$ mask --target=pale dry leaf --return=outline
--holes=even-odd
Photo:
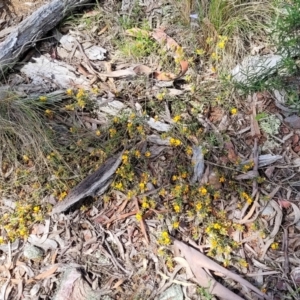
[[[260,175],[259,174],[256,170],[251,170],[244,174],[241,174],[235,177],[236,180],[247,180],[256,178]]]
[[[300,210],[297,205],[292,202],[290,202],[290,206],[291,205],[293,209],[293,214],[292,212],[289,216],[288,214],[288,218],[290,221],[293,216],[294,218],[294,219],[291,224],[288,225],[293,225],[297,223],[300,219]]]
[[[259,168],[270,165],[271,164],[282,158],[284,158],[280,155],[274,155],[270,154],[266,154],[264,155],[260,155],[258,158],[258,166]]]
[[[253,291],[263,298],[270,299],[267,295],[263,294],[260,290],[251,284],[246,280],[237,274],[233,273],[225,268],[219,265],[215,262],[203,254],[191,247],[177,240],[174,241],[174,246],[180,249],[183,255],[184,255],[197,279],[201,279],[202,283],[201,286],[208,287],[210,288],[210,292],[217,296],[224,298],[224,295],[226,295],[226,299],[243,299],[238,296],[217,282],[214,282],[214,279],[207,274],[202,268],[206,268],[216,272],[221,273],[245,286]],[[209,282],[214,283],[209,287]]]
[[[101,293],[92,290],[90,286],[83,277],[81,272],[79,268],[70,267],[65,271],[61,280],[60,286],[53,300],[81,300],[92,299],[96,300],[101,299]]]
[[[294,268],[293,268],[291,272],[291,276],[298,287],[300,286],[300,267],[296,267]]]
[[[266,254],[266,253],[270,247],[273,242],[274,242],[274,238],[268,238],[265,242],[260,248],[261,253],[259,257],[259,259],[263,261]]]
[[[182,266],[186,268],[187,278],[188,279],[193,278],[194,276],[190,267],[187,261],[187,260],[182,257],[174,257],[174,259],[173,260],[180,264]]]
[[[273,229],[269,236],[270,238],[274,238],[277,234],[279,230],[282,223],[283,214],[281,209],[279,205],[278,205],[276,201],[272,200],[269,202],[275,210],[276,212],[275,220]]]
[[[169,146],[170,144],[170,139],[169,137],[165,139],[163,139],[158,135],[153,134],[146,137],[147,141],[158,145],[165,146]]]
[[[53,266],[47,270],[34,277],[27,280],[26,283],[28,284],[36,280],[40,280],[50,277],[51,275],[55,273],[59,266],[59,264],[57,264]]]
[[[147,123],[151,128],[156,130],[160,132],[167,132],[171,130],[171,125],[164,123],[160,121],[156,121],[155,119],[151,118],[147,121]]]

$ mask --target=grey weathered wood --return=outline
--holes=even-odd
[[[3,72],[14,65],[22,54],[27,50],[40,38],[53,28],[69,13],[76,8],[92,1],[90,0],[54,0],[49,3],[41,7],[17,26],[0,45],[0,70]]]
[[[73,188],[67,196],[62,202],[58,202],[54,207],[52,211],[52,214],[60,213],[65,211],[82,199],[89,196],[93,196],[101,194],[105,192],[109,185],[111,178],[121,163],[122,159],[122,153],[120,153],[110,158],[97,170],[93,173],[88,176],[81,182],[77,186]]]

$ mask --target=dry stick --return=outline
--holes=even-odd
[[[287,228],[283,227],[283,238],[282,236],[283,241],[282,245],[282,249],[284,253],[284,259],[283,266],[284,274],[287,275],[289,274],[289,267],[288,250],[288,235]]]
[[[105,240],[104,242],[108,249],[112,259],[113,263],[117,265],[117,267],[124,271],[124,272],[128,274],[132,272],[128,271],[124,268],[122,266],[117,260],[107,241]]]
[[[19,57],[40,39],[44,35],[58,24],[65,16],[76,8],[91,1],[92,0],[54,0],[49,3],[41,7],[17,26],[0,45],[0,69],[4,72],[9,68],[10,68],[18,61]]]

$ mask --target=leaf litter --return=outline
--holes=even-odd
[[[49,55],[38,57],[21,69],[35,84],[46,86],[50,83],[52,88],[39,89],[44,92],[57,88],[83,88],[92,91],[98,78],[103,81],[104,97],[94,96],[100,106],[91,113],[87,110],[63,118],[68,125],[74,116],[87,131],[108,130],[110,116],[119,117],[126,108],[128,114],[141,113],[141,124],[146,124],[143,140],[136,141],[131,145],[122,145],[126,150],[131,147],[137,155],[149,156],[135,170],[141,180],[132,182],[132,186],[141,186],[137,194],[129,195],[115,180],[116,172],[120,170],[128,154],[124,152],[113,156],[121,147],[124,135],[98,167],[68,192],[66,198],[55,204],[49,219],[32,226],[31,231],[25,242],[19,240],[0,247],[3,253],[2,260],[1,299],[20,298],[28,299],[36,295],[58,299],[85,299],[89,296],[96,299],[108,294],[111,299],[129,299],[135,296],[144,298],[157,299],[173,285],[183,293],[187,299],[196,299],[196,287],[200,286],[219,298],[229,297],[235,299],[271,299],[274,285],[267,276],[279,272],[284,262],[286,275],[292,269],[291,275],[297,283],[297,261],[286,257],[290,248],[296,251],[299,244],[296,230],[299,219],[299,193],[294,187],[290,193],[281,180],[293,176],[296,182],[298,176],[289,166],[299,167],[295,162],[296,156],[286,148],[273,148],[262,154],[259,148],[266,139],[274,139],[271,131],[261,129],[257,116],[269,108],[271,100],[268,95],[253,95],[246,100],[237,115],[231,115],[222,109],[227,118],[216,116],[211,118],[205,106],[192,116],[193,107],[188,105],[191,89],[181,88],[180,80],[188,81],[186,76],[199,76],[189,65],[182,48],[163,28],[156,28],[148,32],[135,26],[125,32],[134,39],[145,35],[154,40],[171,55],[180,67],[178,73],[161,71],[161,66],[150,61],[146,64],[127,63],[127,68],[118,57],[109,66],[101,62],[105,55],[114,53],[113,49],[92,45],[85,41],[79,27],[63,38],[73,41],[68,49],[58,51],[61,61],[51,59]],[[287,132],[282,129],[282,119],[277,118],[278,130],[275,134],[275,140],[288,141],[297,150],[297,138],[289,139],[297,134],[297,118],[293,115],[283,120],[290,127]],[[199,132],[190,133],[183,146],[183,135],[173,136],[174,132],[186,131],[184,124],[193,119],[197,119]],[[222,251],[229,249],[230,253],[226,258],[218,252],[215,238],[218,234],[225,241],[232,239],[233,243]],[[142,112],[145,106],[154,99],[156,103],[165,102],[163,110]],[[110,40],[110,25],[103,25],[97,35]],[[277,292],[291,288],[285,280],[277,280],[275,287]],[[73,206],[86,198],[90,200],[87,209],[75,210]],[[203,194],[202,202],[194,200],[193,187]],[[14,170],[4,168],[2,177],[10,179]],[[178,211],[191,211],[198,209],[201,213],[178,215]],[[38,259],[28,255],[29,246],[33,247]],[[280,230],[283,225],[286,229],[285,239],[280,240]],[[285,253],[276,250],[276,243],[283,243]],[[1,201],[5,212],[13,207],[7,202]],[[206,78],[215,78],[210,71],[203,69]],[[98,13],[92,11],[84,17],[97,17]],[[145,181],[145,164],[151,175]],[[218,220],[224,221],[223,211],[228,218],[222,227]],[[183,191],[177,192],[177,182],[181,182]],[[177,108],[173,102],[179,102],[187,106]],[[147,90],[150,94],[148,98],[140,95]],[[268,170],[268,180],[260,181]],[[177,113],[182,122],[173,121]],[[141,130],[140,123],[136,123],[136,130]],[[167,87],[158,81],[169,82]],[[178,249],[185,258],[178,257]],[[157,203],[152,208],[150,199]],[[190,177],[190,182],[186,184],[185,179]],[[91,144],[90,154],[95,148]],[[128,117],[127,126],[132,122]],[[170,247],[171,240],[174,248]]]

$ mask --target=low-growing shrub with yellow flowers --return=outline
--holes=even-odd
[[[33,223],[43,221],[44,217],[43,213],[40,206],[33,203],[29,203],[25,201],[18,201],[16,203],[14,211],[5,213],[0,217],[1,231],[0,239],[0,243],[14,242],[18,238],[27,238],[30,233],[30,229]]]

